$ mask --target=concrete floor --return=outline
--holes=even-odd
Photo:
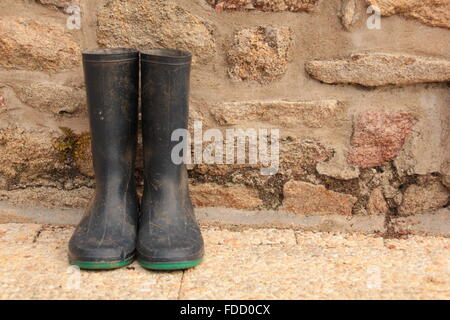
[[[79,271],[67,263],[66,253],[67,242],[73,230],[73,226],[44,225],[29,223],[0,223],[0,299],[7,299],[324,299],[450,299],[450,239],[442,237],[425,237],[411,234],[407,239],[384,239],[380,236],[370,235],[338,233],[303,232],[292,229],[244,229],[233,231],[211,227],[202,228],[206,244],[206,260],[198,267],[186,271],[166,272],[153,272],[145,270],[136,263],[121,269],[110,271]]]

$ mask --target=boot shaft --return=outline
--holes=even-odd
[[[191,54],[185,51],[161,49],[153,49],[141,53],[141,79],[142,127],[144,151],[144,175],[145,183],[143,199],[143,211],[150,210],[149,206],[157,206],[161,204],[164,208],[174,214],[183,210],[186,206],[191,207],[188,189],[188,178],[185,163],[175,164],[171,157],[174,146],[178,144],[178,141],[172,141],[172,133],[178,129],[187,129],[188,123],[190,66],[191,62]],[[162,210],[154,210],[158,212]]]
[[[188,124],[189,96],[189,86],[191,54],[187,52],[177,50],[153,49],[141,53],[141,78],[142,88],[141,92],[142,104],[142,120],[145,166],[150,179],[155,175],[175,175],[178,179],[183,173],[185,165],[175,165],[171,158],[171,151],[178,141],[171,141],[172,133],[177,129],[187,129]]]
[[[93,162],[97,186],[101,188],[106,184],[111,186],[126,183],[133,173],[136,149],[138,112],[139,78],[139,54],[137,50],[116,48],[114,49],[99,49],[83,52],[83,65],[85,78],[90,124],[92,146]]]

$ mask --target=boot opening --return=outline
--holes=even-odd
[[[89,49],[82,52],[83,58],[89,60],[112,60],[129,59],[138,58],[139,54],[137,50],[129,48],[92,48],[94,49]]]
[[[129,48],[93,48],[95,49],[90,49],[83,51],[83,54],[97,54],[101,55],[114,54],[120,54],[135,53],[138,51],[137,50]]]
[[[175,64],[182,63],[191,63],[192,54],[190,52],[181,50],[171,49],[157,48],[153,48],[141,51],[142,60],[149,62],[166,63],[170,64],[175,63]]]

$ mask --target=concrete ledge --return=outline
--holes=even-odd
[[[422,214],[406,217],[400,217],[392,219],[391,222],[395,228],[397,232],[400,232],[410,234],[432,236],[439,236],[450,237],[450,208],[443,208],[432,213]]]
[[[372,233],[382,233],[385,231],[384,222],[384,216],[353,216],[353,217],[338,215],[325,215],[327,216],[314,215],[304,216],[292,213],[280,211],[270,211],[266,210],[258,211],[245,211],[226,208],[221,208],[216,207],[212,208],[196,208],[196,214],[200,222],[205,224],[222,225],[230,225],[241,228],[245,227],[258,228],[287,228],[297,230],[319,231],[332,232],[355,232],[367,234]]]
[[[230,229],[265,228],[289,229],[311,231],[359,233],[367,234],[380,233],[385,233],[385,217],[380,215],[369,215],[365,216],[359,215],[350,217],[339,215],[332,215],[320,216],[316,215],[306,216],[280,211],[246,211],[227,208],[213,207],[215,208],[196,208],[195,212],[201,224],[222,227]],[[14,206],[5,202],[0,202],[0,223],[23,222],[46,224],[76,225],[83,215],[83,209],[72,209]],[[390,223],[398,231],[409,234],[413,234],[450,237],[450,208],[445,208],[433,213],[424,214],[407,217],[392,218]]]

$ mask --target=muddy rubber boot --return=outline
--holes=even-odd
[[[69,262],[84,269],[110,269],[122,267],[131,263],[134,259],[139,213],[139,204],[133,175],[137,140],[139,65],[139,52],[131,49],[114,48],[110,49],[97,49],[83,52],[83,63],[90,122],[93,162],[96,184],[95,195],[69,242]]]
[[[152,49],[141,53],[141,75],[142,125],[144,149],[144,174],[145,182],[138,236],[137,249],[137,257],[140,264],[145,268],[157,270],[173,270],[193,267],[201,262],[203,255],[203,239],[193,211],[193,207],[189,196],[187,171],[184,163],[176,164],[171,159],[172,148],[180,141],[171,141],[172,132],[177,129],[187,129],[189,85],[191,54],[183,51],[162,49]]]

